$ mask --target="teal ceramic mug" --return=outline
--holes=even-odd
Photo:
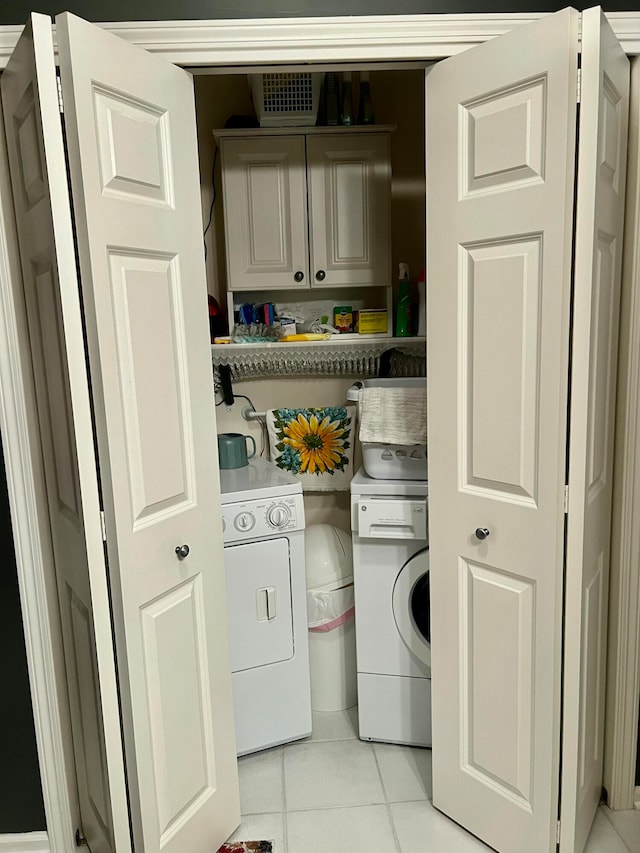
[[[249,460],[255,456],[256,452],[256,446],[255,441],[252,436],[238,433],[224,433],[218,435],[219,465],[220,469],[234,469],[243,467],[247,465]],[[247,451],[247,439],[251,442],[253,448],[250,454]]]

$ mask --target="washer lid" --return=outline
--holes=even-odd
[[[250,460],[246,466],[235,469],[220,469],[221,503],[226,504],[256,499],[277,498],[286,495],[302,493],[302,486],[300,480],[269,461],[258,457]]]
[[[402,640],[416,658],[429,667],[431,662],[430,627],[429,555],[428,547],[419,551],[408,560],[399,573],[393,588],[392,601],[394,618]]]

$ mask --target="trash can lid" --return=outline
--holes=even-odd
[[[307,589],[335,589],[353,582],[353,563],[351,537],[349,533],[341,529],[328,524],[307,525],[305,532],[305,556]]]

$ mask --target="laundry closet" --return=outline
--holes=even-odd
[[[383,236],[390,248],[390,256],[385,265],[385,287],[366,286],[320,288],[317,281],[305,288],[268,289],[250,295],[261,301],[327,300],[336,303],[368,298],[373,306],[386,308],[389,300],[388,337],[392,337],[392,306],[395,302],[399,262],[408,262],[414,286],[425,263],[424,86],[424,70],[413,63],[405,71],[396,62],[395,67],[369,70],[376,122],[369,130],[388,138],[389,153],[391,209],[389,233]],[[201,73],[194,78],[204,221],[209,220],[212,191],[211,179],[216,145],[214,131],[222,129],[231,116],[255,116],[247,73]],[[359,374],[356,367],[341,367],[337,357],[335,372],[310,376],[296,374],[295,368],[269,375],[269,367],[260,378],[244,377],[234,385],[235,392],[248,396],[259,413],[281,406],[345,405],[348,388],[354,380],[375,374]],[[219,301],[224,316],[228,316],[223,186],[218,152],[215,178],[216,201],[213,208],[213,223],[206,235],[208,291]],[[348,530],[350,525],[348,491],[305,494],[307,523],[328,522]],[[258,422],[245,420],[241,414],[248,402],[241,397],[231,409],[220,404],[215,410],[218,432],[240,432],[252,435],[262,450],[265,437]],[[405,343],[411,343],[416,374],[423,372],[420,355],[425,353],[424,345],[409,338]],[[338,127],[325,129],[347,139],[357,137],[358,128]],[[224,362],[227,349],[217,345],[215,360]],[[310,128],[293,128],[278,131],[298,135]],[[230,294],[239,302],[249,296],[242,291]],[[383,351],[375,336],[367,336],[361,343],[373,342]],[[260,346],[251,345],[255,359],[259,360]],[[352,73],[355,82],[362,66],[354,65]],[[264,130],[255,132],[257,138],[268,137]],[[388,340],[389,349],[401,342]]]
[[[611,463],[618,289],[625,168],[627,75],[622,57],[596,12],[584,17],[575,278],[582,286],[570,294],[576,139],[577,46],[578,15],[564,11],[435,66],[429,77],[427,112],[427,275],[429,284],[430,548],[450,571],[432,577],[433,634],[442,644],[432,666],[440,694],[434,702],[434,736],[441,744],[434,777],[434,803],[499,849],[551,849],[557,833],[560,739],[564,736],[561,849],[574,849],[591,823],[576,779],[590,790],[601,773],[601,748],[586,762],[584,743],[601,744],[604,666],[600,642],[605,621]],[[34,20],[38,76],[22,61],[3,80],[3,97],[27,304],[36,319],[46,307],[59,320],[52,336],[36,322],[30,327],[36,386],[51,408],[40,412],[54,548],[78,548],[68,565],[85,562],[84,576],[63,579],[63,615],[78,652],[95,648],[99,675],[92,698],[104,724],[104,741],[96,731],[83,793],[94,803],[98,776],[101,801],[94,831],[112,835],[119,853],[129,848],[129,807],[134,834],[153,849],[202,850],[203,831],[229,832],[238,817],[224,610],[221,582],[221,525],[212,521],[219,506],[206,315],[187,282],[203,282],[201,212],[208,212],[214,128],[246,105],[245,80],[234,75],[198,75],[195,82],[201,166],[199,179],[192,133],[194,109],[189,78],[71,18],[58,24],[65,121],[91,375],[91,399],[83,364],[84,343],[65,175],[55,165],[64,161],[50,35],[43,20]],[[397,126],[391,135],[394,199],[392,243],[395,257],[419,269],[424,255],[421,69],[374,69],[376,119]],[[208,292],[222,297],[220,232],[216,219],[216,244],[209,243]],[[118,660],[118,698],[107,600],[111,594]],[[95,663],[87,653],[76,661],[91,681]],[[565,641],[565,686],[561,679],[563,621],[574,642]],[[75,448],[54,443],[60,428],[75,437]],[[120,714],[123,721],[130,806],[126,797]],[[260,411],[272,401],[261,399],[257,381],[249,394]],[[571,448],[567,446],[568,390],[571,369]],[[67,394],[51,398],[51,370]],[[93,457],[93,420],[101,468],[99,484]],[[53,101],[34,113],[35,92]],[[335,517],[323,498],[317,517]],[[596,286],[583,287],[596,260]],[[568,594],[562,619],[565,558]],[[35,51],[27,38],[20,59]],[[564,730],[558,723],[564,689]]]

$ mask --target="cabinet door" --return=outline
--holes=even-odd
[[[391,281],[390,226],[390,198],[391,176],[388,134],[363,133],[350,136],[307,136],[307,170],[309,189],[310,276],[312,286],[373,285],[389,285]]]
[[[221,141],[228,289],[236,291],[270,290],[309,287],[306,188],[304,136],[284,137],[245,139],[225,139]]]
[[[563,496],[566,481],[567,421],[578,38],[578,13],[566,9],[439,63],[427,77],[428,336],[430,556],[432,611],[433,731],[433,804],[502,853],[544,853],[556,848],[559,785],[565,520]]]
[[[218,848],[239,823],[239,799],[227,635],[219,480],[214,444],[215,426],[192,78],[189,74],[70,14],[56,17],[69,160],[100,481],[106,524],[106,543],[134,848],[147,853],[207,853]],[[94,436],[83,432],[76,440],[93,446]],[[65,316],[65,323],[74,329],[77,319]]]

